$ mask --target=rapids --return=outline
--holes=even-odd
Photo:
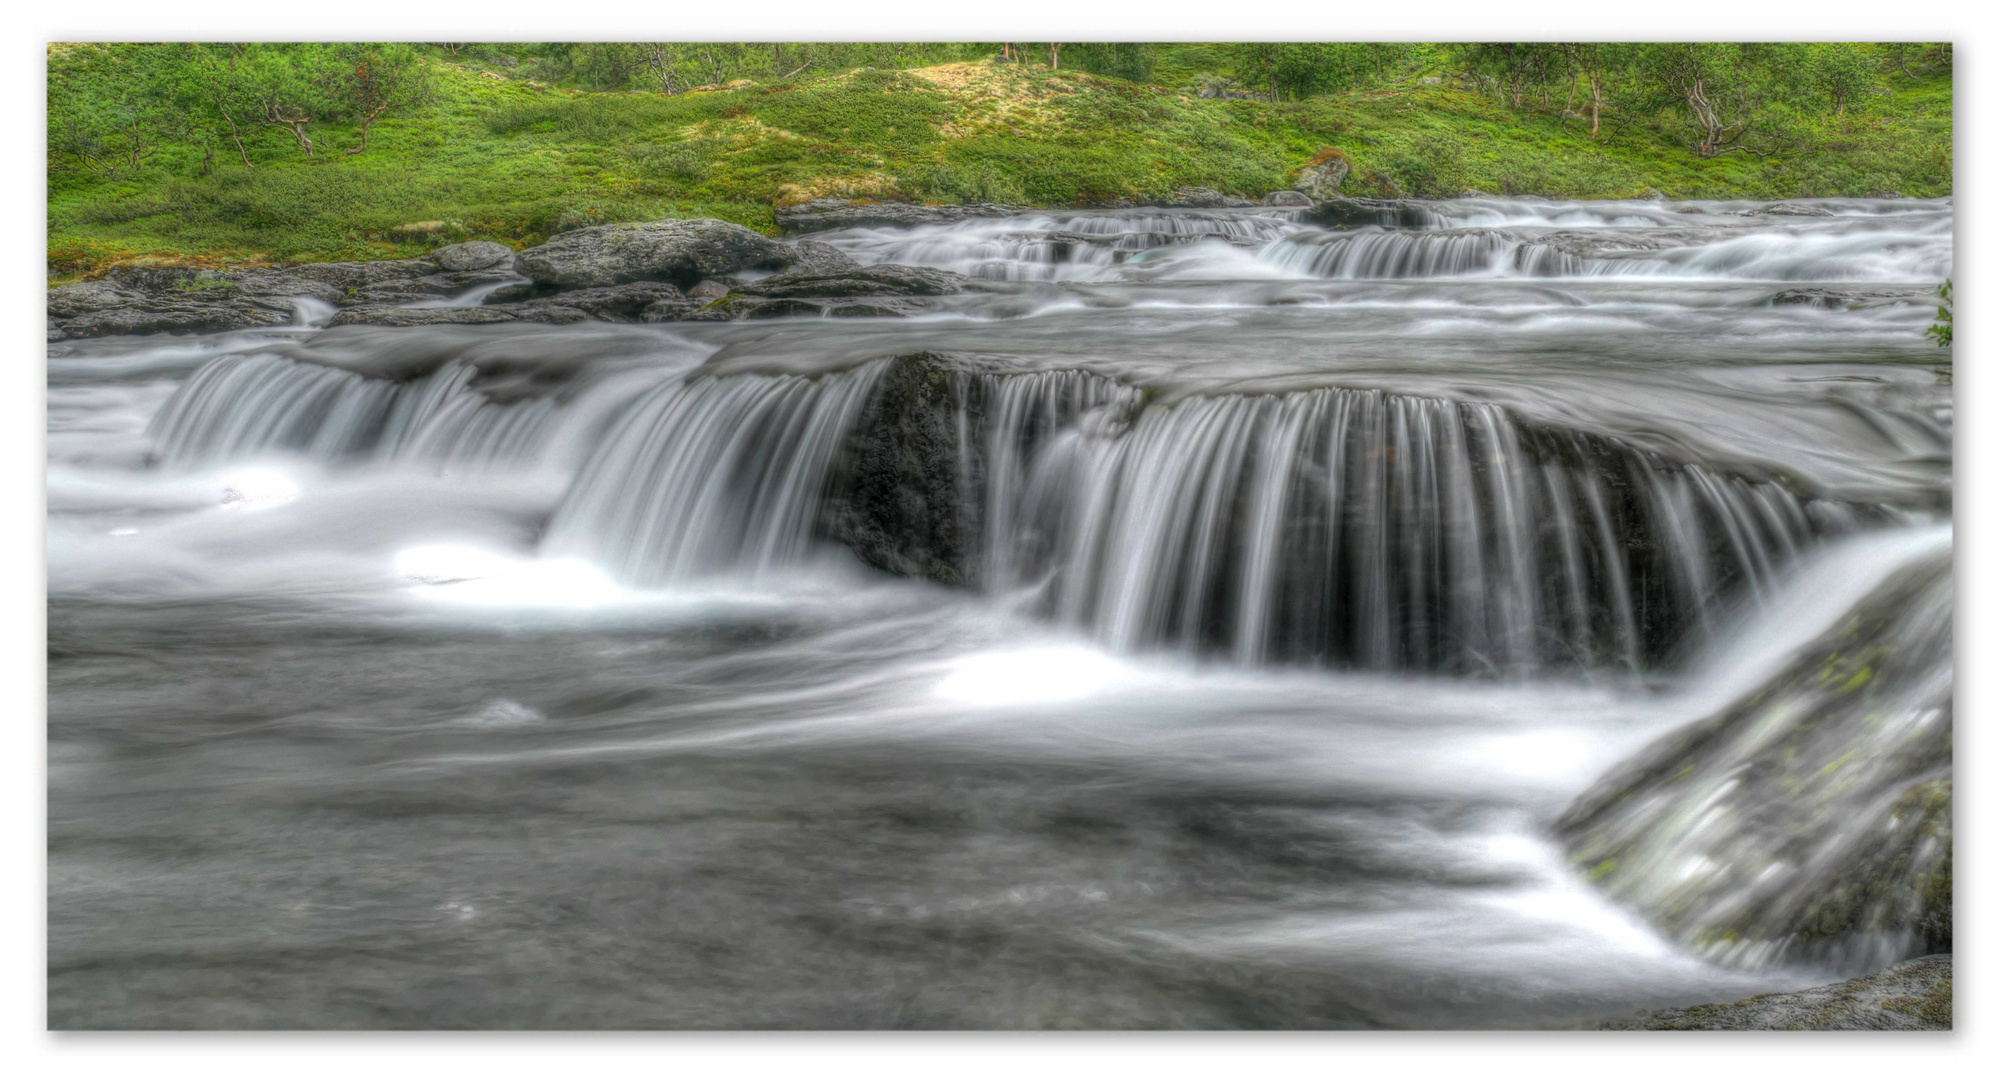
[[[633,325],[317,328],[322,311],[285,330],[53,344],[49,358],[49,1021],[52,1027],[1496,1027],[1581,1024],[1633,1008],[1739,998],[1855,972],[1693,952],[1594,889],[1569,867],[1549,828],[1576,795],[1647,741],[1746,697],[1879,585],[1949,546],[1953,416],[1947,357],[1920,337],[1954,253],[1947,200],[1665,204],[1474,199],[1430,204],[1424,228],[1323,230],[1297,210],[1051,211],[944,226],[814,233],[861,261],[934,265],[991,281],[923,317]]]

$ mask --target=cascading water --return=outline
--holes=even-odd
[[[1424,227],[1319,228],[1291,209],[1063,211],[928,227],[813,233],[861,261],[935,265],[992,280],[917,318],[568,326],[302,327],[188,339],[105,339],[52,346],[49,389],[50,1023],[56,1026],[1196,1026],[1537,1026],[1800,986],[1945,942],[1949,559],[1953,415],[1946,354],[1920,338],[1954,250],[1946,201],[1828,200],[1806,206],[1463,199],[1423,207]],[[1834,927],[1819,902],[1858,875],[1877,885]],[[1753,783],[1768,773],[1810,793],[1799,812]],[[1649,770],[1575,800],[1641,750]]]

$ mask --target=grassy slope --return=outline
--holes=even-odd
[[[1803,197],[1893,188],[1913,197],[1950,193],[1952,92],[1947,76],[1917,83],[1891,75],[1892,93],[1846,125],[1805,133],[1812,150],[1783,159],[1736,154],[1702,161],[1657,122],[1606,123],[1600,141],[1587,140],[1585,122],[1514,112],[1486,96],[1420,83],[1291,103],[1210,100],[1080,73],[979,63],[896,72],[867,70],[674,98],[643,93],[584,94],[440,62],[438,102],[417,115],[380,123],[364,155],[339,154],[358,139],[335,124],[314,129],[323,152],[307,160],[275,130],[259,133],[251,170],[218,151],[210,175],[198,176],[199,149],[173,145],[140,177],[110,181],[50,172],[50,272],[67,276],[126,260],[251,261],[408,256],[447,241],[478,237],[525,245],[580,223],[709,215],[771,230],[773,202],[829,194],[938,201],[1008,201],[1044,205],[1157,196],[1189,184],[1254,196],[1289,185],[1298,167],[1323,146],[1341,147],[1355,163],[1348,193],[1367,193],[1374,172],[1431,195],[1467,187],[1558,196],[1615,197],[1658,187],[1675,197]],[[1162,82],[1211,62],[1195,45],[1168,49],[1156,77]],[[431,231],[396,230],[415,222],[446,222]]]

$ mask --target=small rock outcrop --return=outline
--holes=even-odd
[[[1240,208],[1259,205],[1256,201],[1223,193],[1215,189],[1200,187],[1183,187],[1177,189],[1169,196],[1155,204],[1163,208],[1193,209]]]
[[[1350,162],[1344,153],[1334,148],[1327,148],[1319,151],[1301,171],[1293,187],[1313,200],[1321,200],[1333,197],[1352,170]]]
[[[826,198],[774,209],[776,223],[785,231],[798,233],[850,228],[900,227],[954,223],[972,218],[1014,216],[1020,208],[994,204],[931,206],[906,203]]]
[[[858,268],[861,264],[850,256],[836,248],[820,241],[801,239],[784,244],[792,252],[785,273],[800,273],[825,274]]]
[[[518,253],[517,270],[539,284],[565,290],[601,287],[651,281],[690,287],[704,278],[720,277],[748,270],[784,268],[796,258],[791,248],[742,226],[711,219],[697,219],[601,225],[561,234],[542,245]]]
[[[1953,1030],[1952,954],[1938,954],[1907,961],[1865,977],[1794,992],[1762,995],[1727,1004],[1709,1004],[1662,1010],[1606,1021],[1598,1026],[1604,1030]]]
[[[1274,207],[1308,207],[1313,204],[1310,196],[1299,190],[1283,190],[1268,193],[1263,200],[1263,205]]]
[[[161,333],[202,333],[287,325],[295,319],[294,296],[336,303],[345,293],[325,283],[279,271],[263,269],[228,272],[182,267],[122,267],[112,270],[103,280],[59,286],[46,294],[51,339]]]

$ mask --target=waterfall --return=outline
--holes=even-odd
[[[825,483],[836,455],[884,365],[874,363],[859,370],[814,380],[793,376],[697,377],[658,386],[631,403],[613,424],[551,521],[543,546],[546,553],[584,557],[635,585],[661,585],[713,573],[768,570],[797,562],[814,539]]]
[[[1246,664],[1278,662],[1522,675],[1549,665],[1640,667],[1667,659],[1689,633],[1710,633],[1719,608],[1737,596],[1756,596],[1811,538],[1838,526],[1835,508],[1810,506],[1778,484],[1729,477],[1692,463],[1672,463],[1596,435],[1521,424],[1500,406],[1339,388],[1284,395],[1199,398],[1145,409],[1127,426],[1108,421],[1113,406],[1037,453],[991,455],[991,476],[1028,475],[1010,494],[994,483],[987,556],[987,584],[1001,590],[1039,582],[1042,609],[1123,649],[1165,647],[1220,653]]]
[[[360,459],[427,461],[450,469],[529,464],[542,448],[559,410],[547,397],[497,403],[470,387],[479,372],[469,364],[451,362],[426,375],[400,384],[323,365],[252,353],[222,357],[203,367],[155,416],[148,429],[163,461],[175,465],[199,465],[266,452],[290,453],[330,462]]]

